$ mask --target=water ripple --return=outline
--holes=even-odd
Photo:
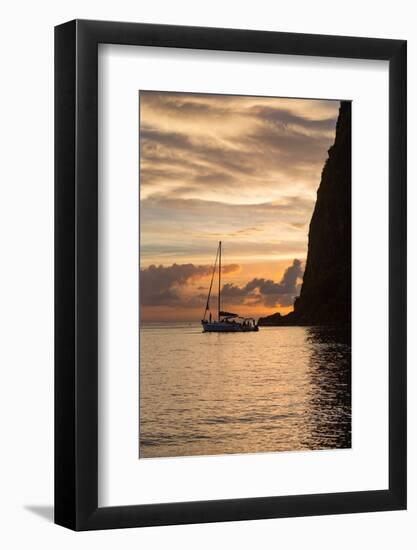
[[[351,446],[351,360],[349,336],[347,332],[321,327],[265,327],[255,334],[246,335],[202,334],[199,326],[187,323],[163,323],[142,326],[141,333],[140,405],[140,458],[252,452],[268,452],[311,449],[346,448]]]

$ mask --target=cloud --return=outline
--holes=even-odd
[[[145,306],[200,307],[204,303],[218,240],[224,242],[224,258],[242,267],[239,277],[231,279],[237,284],[224,284],[225,305],[246,304],[243,310],[292,305],[295,296],[299,294],[303,268],[301,262],[307,254],[308,229],[316,198],[321,172],[334,138],[340,101],[140,91],[140,226],[142,267],[140,284],[141,302]],[[282,278],[274,281],[275,262],[289,266]]]
[[[285,186],[317,189],[321,169],[333,140],[339,102],[256,97],[150,92],[143,92],[141,97],[140,143],[141,147],[141,177],[142,199],[158,193],[177,198],[196,198],[212,200],[221,194],[231,202],[246,200],[253,202],[253,198],[263,194],[265,199],[278,196]]]
[[[257,115],[268,123],[274,123],[283,128],[287,128],[292,127],[299,130],[302,129],[308,132],[321,131],[334,131],[335,127],[335,121],[334,117],[320,118],[310,118],[296,114],[295,114],[290,110],[278,107],[266,106],[258,106],[253,109],[253,113]]]
[[[224,241],[225,255],[231,262],[241,262],[243,257],[255,256],[264,258],[269,255],[271,259],[279,257],[287,259],[305,256],[307,244],[306,230],[300,230],[308,225],[314,205],[314,200],[309,197],[288,196],[274,202],[257,204],[226,204],[222,202],[196,199],[177,199],[155,195],[141,201],[141,228],[142,232],[141,253],[147,264],[156,262],[166,264],[168,258],[178,261],[189,260],[208,263],[215,252],[218,240]]]
[[[293,305],[295,296],[298,296],[300,289],[300,284],[303,274],[302,262],[298,259],[294,259],[292,265],[286,269],[280,282],[274,282],[273,280],[261,278],[255,278],[248,282],[245,286],[241,287],[231,284],[225,284],[221,292],[225,303],[234,304],[241,302],[244,300],[246,304],[250,303],[254,305],[264,305],[268,307],[283,306],[288,306]]]
[[[277,112],[282,113],[281,117],[288,117],[287,122],[299,122],[303,124],[314,124],[323,120],[328,120],[334,118],[334,105],[337,101],[300,99],[258,96],[238,96],[217,94],[196,94],[172,92],[140,92],[143,120],[151,125],[156,121],[160,124],[172,125],[172,121],[180,119],[183,125],[191,124],[195,118],[203,117],[214,122],[217,127],[224,121],[226,127],[230,117],[234,119],[238,115],[250,120],[255,116],[264,115],[265,118],[269,118]],[[201,132],[205,133],[205,129],[199,128]]]
[[[194,282],[211,276],[213,267],[208,265],[174,264],[170,266],[158,266],[152,265],[140,271],[140,297],[142,306],[193,307],[202,307],[206,299],[207,287],[197,286],[199,293],[194,295],[187,293],[186,287]],[[271,307],[281,306],[285,307],[292,305],[295,297],[299,294],[303,272],[302,262],[295,258],[292,263],[285,271],[279,282],[262,278],[254,278],[242,287],[228,283],[222,286],[222,298],[225,306],[230,305],[262,306]],[[223,274],[238,272],[240,268],[236,263],[222,266]]]
[[[153,265],[140,270],[140,297],[141,305],[154,306],[158,305],[173,306],[181,304],[184,305],[184,297],[180,289],[193,282],[208,277],[212,274],[213,267],[209,265],[194,265],[190,263],[188,264],[175,264],[166,267],[162,265],[157,266]],[[224,274],[236,272],[240,267],[236,264],[229,264],[221,267]]]

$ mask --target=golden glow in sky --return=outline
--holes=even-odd
[[[218,242],[222,241],[224,263],[222,301],[225,309],[256,317],[291,310],[294,298],[298,295],[307,251],[308,229],[327,152],[334,140],[339,101],[140,91],[140,224],[141,236],[140,285],[141,317],[143,321],[198,320],[202,316]]]

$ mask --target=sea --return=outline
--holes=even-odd
[[[260,327],[259,332],[241,333],[203,333],[199,323],[142,323],[140,331],[140,353],[139,458],[167,457],[351,448],[351,359],[350,336],[348,330],[328,327]]]

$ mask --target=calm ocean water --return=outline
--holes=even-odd
[[[163,323],[157,324],[143,324],[141,328],[140,405],[140,458],[284,451],[311,449],[347,448],[351,446],[351,357],[348,335],[344,331],[320,327],[261,327],[258,333],[225,334],[201,332],[201,326],[196,323]]]

